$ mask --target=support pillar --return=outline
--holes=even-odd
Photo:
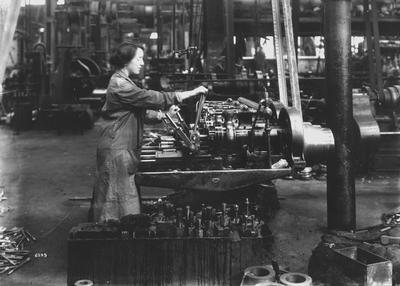
[[[331,129],[334,135],[335,141],[335,151],[332,157],[328,160],[327,183],[327,194],[328,228],[338,230],[350,230],[356,228],[355,191],[354,164],[353,125],[352,91],[351,82],[350,69],[351,47],[351,0],[325,0],[325,46],[326,68],[327,99],[328,109],[328,125]]]

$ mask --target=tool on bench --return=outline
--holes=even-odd
[[[398,236],[382,235],[380,238],[380,240],[383,245],[394,244],[400,244],[400,237]]]

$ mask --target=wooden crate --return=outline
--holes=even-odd
[[[68,242],[68,285],[73,285],[78,279],[90,279],[97,285],[239,285],[245,268],[249,266],[265,263],[272,241],[272,237],[262,238],[243,238],[235,243],[228,238],[150,238],[124,239],[117,238],[99,239],[78,239],[70,238]]]

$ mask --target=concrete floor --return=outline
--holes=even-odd
[[[27,247],[34,253],[46,253],[48,258],[36,258],[30,263],[9,276],[5,275],[0,276],[0,285],[66,285],[67,249],[67,239],[70,228],[81,222],[86,221],[89,202],[81,201],[72,201],[68,198],[79,196],[91,196],[95,163],[95,152],[98,126],[82,135],[70,131],[58,137],[55,131],[28,131],[16,136],[7,126],[0,126],[0,186],[5,186],[7,200],[0,203],[0,226],[10,227],[17,226],[24,227],[37,237],[39,241]],[[286,266],[292,271],[306,272],[309,256],[326,228],[326,186],[324,181],[303,181],[277,180],[276,183],[281,201],[281,209],[269,225],[275,236],[274,257],[281,265]],[[381,174],[357,180],[357,219],[359,227],[378,224],[382,213],[400,205],[400,175],[396,174]]]

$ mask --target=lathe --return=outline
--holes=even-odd
[[[169,128],[169,132],[164,135],[149,133],[146,139],[142,150],[140,172],[135,176],[139,185],[178,188],[182,189],[223,191],[242,188],[252,185],[266,183],[272,179],[290,175],[292,171],[301,169],[310,164],[324,162],[334,147],[333,135],[329,129],[303,122],[302,118],[295,108],[286,108],[281,103],[270,101],[267,94],[258,103],[241,97],[237,100],[215,101],[206,101],[203,95],[197,104],[196,121],[192,124],[187,124],[178,113],[176,120],[167,115],[165,122]]]

